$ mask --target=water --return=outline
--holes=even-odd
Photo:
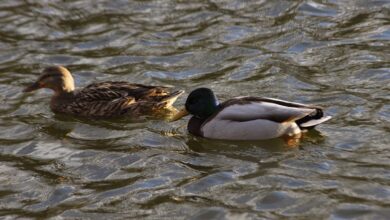
[[[0,4],[0,213],[4,218],[105,219],[132,218],[159,219],[269,219],[286,218],[313,219],[390,219],[390,86],[390,16],[390,2],[377,0],[309,1],[158,1],[99,0],[94,2],[77,0],[67,1],[39,1],[3,0]],[[48,103],[51,92],[42,90],[32,94],[20,93],[26,84],[34,81],[44,67],[55,64],[65,65],[73,72],[77,85],[81,87],[93,82],[107,80],[124,80],[141,83],[172,86],[189,91],[196,87],[205,86],[212,88],[221,100],[243,95],[266,96],[307,103],[322,105],[333,119],[305,136],[298,147],[289,147],[281,140],[254,142],[213,141],[191,136],[185,131],[186,119],[171,123],[156,119],[132,122],[125,120],[89,121],[50,113]],[[177,101],[178,107],[186,101],[184,96]]]

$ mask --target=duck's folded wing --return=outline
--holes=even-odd
[[[222,104],[222,108],[215,117],[221,120],[242,121],[248,121],[260,119],[263,119],[281,123],[283,122],[294,121],[298,120],[316,111],[316,108],[310,108],[304,105],[300,106],[284,105],[280,103],[257,99],[248,97],[248,98],[233,99],[226,102]]]
[[[84,90],[105,91],[110,91],[114,92],[128,96],[134,97],[136,100],[141,99],[146,99],[144,100],[151,99],[157,100],[160,98],[162,99],[170,94],[169,88],[161,86],[153,86],[140,84],[136,84],[122,81],[108,81],[104,82],[96,83],[88,85]]]
[[[127,93],[125,91],[112,89],[110,87],[102,85],[104,83],[98,83],[100,84],[95,83],[97,84],[92,84],[80,90],[76,93],[76,98],[79,102],[83,102],[104,101],[108,101],[115,100],[121,98],[127,97]]]
[[[103,87],[87,87],[75,93],[74,100],[65,107],[68,108],[68,111],[72,111],[75,114],[86,116],[98,117],[102,116],[107,117],[114,116],[118,116],[125,113],[126,109],[133,104],[137,102],[134,97],[129,96],[124,92]]]
[[[322,109],[322,107],[314,105],[310,105],[294,102],[284,100],[273,98],[264,97],[260,98],[256,97],[247,97],[250,99],[259,100],[263,101],[277,104],[282,105],[288,107],[306,108],[308,108],[312,109],[313,108],[318,109]]]

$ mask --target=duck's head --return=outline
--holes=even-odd
[[[74,89],[74,82],[73,78],[71,74],[65,67],[59,66],[51,66],[53,67],[49,67],[45,68],[42,74],[35,83],[34,83],[27,87],[22,91],[26,92],[30,92],[41,88],[47,88],[53,90],[56,94],[67,93],[72,92]]]
[[[211,89],[207,88],[200,88],[193,90],[189,95],[185,104],[185,108],[180,111],[175,115],[173,116],[172,120],[175,121],[189,114],[191,114],[196,117],[199,118],[203,119],[207,118],[217,111],[219,103],[218,102],[217,98]]]

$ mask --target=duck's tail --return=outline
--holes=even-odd
[[[313,113],[302,118],[296,121],[297,125],[302,129],[309,129],[313,128],[319,124],[320,124],[329,120],[333,117],[329,116],[325,116],[322,110],[323,109],[317,108]]]
[[[171,93],[165,97],[159,102],[162,103],[163,103],[165,107],[171,107],[175,101],[176,101],[178,97],[184,93],[184,90],[177,90],[179,91],[175,91]]]

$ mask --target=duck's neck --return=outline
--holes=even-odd
[[[202,125],[207,121],[213,119],[209,117],[211,117],[217,112],[220,110],[221,106],[217,103],[214,106],[209,108],[207,115],[201,116],[196,116],[194,115],[190,120],[187,128],[190,133],[195,135],[198,136],[202,136],[203,138],[203,134],[201,130]]]
[[[198,136],[203,136],[201,129],[201,128],[203,124],[207,119],[207,118],[202,119],[195,116],[192,116],[189,121],[187,126],[187,130],[192,134]]]
[[[74,85],[70,85],[68,86],[64,86],[61,90],[62,93],[72,93],[75,89]]]
[[[74,81],[72,76],[71,78],[70,74],[68,77],[63,78],[62,84],[61,87],[62,92],[67,93],[73,92],[75,90],[75,86]]]
[[[73,81],[73,79],[69,80],[66,80],[62,81],[60,86],[58,86],[55,88],[53,88],[54,94],[52,100],[52,102],[55,102],[57,100],[65,99],[70,99],[74,97],[75,87]]]
[[[73,93],[75,89],[74,81],[72,77],[70,76],[68,77],[62,77],[60,82],[59,82],[56,87],[55,85],[53,89],[55,93],[55,96],[66,96]]]
[[[73,90],[63,91],[65,90],[62,90],[58,91],[53,91],[55,92],[51,99],[50,104],[50,106],[53,112],[61,112],[64,110],[64,106],[66,106],[70,103],[74,101],[75,93],[75,91]]]
[[[74,88],[73,90],[69,89],[70,90],[65,90],[59,89],[61,90],[54,90],[54,93],[53,98],[63,98],[72,97],[74,93]]]

